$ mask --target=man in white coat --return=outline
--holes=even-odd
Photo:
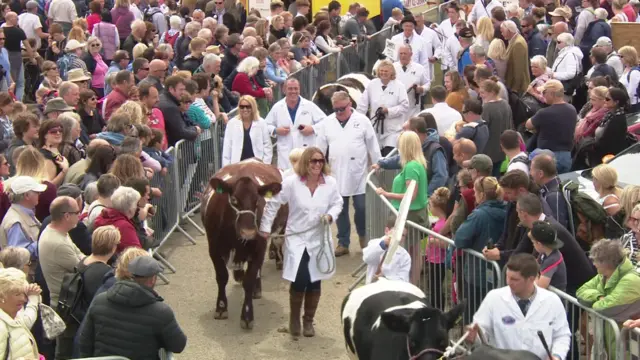
[[[539,272],[539,266],[535,258],[530,254],[521,253],[511,256],[506,266],[506,279],[508,286],[493,290],[488,293],[474,317],[474,323],[470,328],[470,335],[467,340],[472,341],[476,340],[477,331],[481,330],[486,337],[490,345],[500,349],[517,350],[526,350],[535,354],[541,359],[550,359],[537,334],[538,330],[542,332],[554,360],[564,360],[569,350],[572,336],[563,303],[557,295],[534,284]]]
[[[392,37],[392,42],[398,45],[409,44],[413,50],[412,60],[426,67],[429,66],[429,59],[430,55],[425,39],[416,33],[415,29],[416,25],[416,20],[411,16],[405,16],[401,22],[403,32]]]
[[[348,92],[338,91],[332,95],[333,114],[327,117],[321,124],[322,128],[317,138],[317,146],[325,155],[329,149],[328,159],[333,175],[336,179],[339,191],[343,199],[342,211],[337,219],[338,235],[338,245],[335,251],[335,256],[341,256],[349,253],[350,237],[351,231],[349,211],[349,197],[353,199],[355,214],[354,218],[361,248],[366,247],[365,206],[366,177],[368,170],[369,159],[375,164],[381,157],[380,148],[370,119],[354,110]]]
[[[491,18],[491,12],[493,8],[499,7],[503,7],[498,0],[476,0],[474,5],[468,17],[467,21],[472,24],[475,25],[478,19],[485,16]]]
[[[326,116],[318,106],[312,102],[301,97],[300,94],[300,85],[297,79],[291,78],[285,82],[285,98],[277,102],[272,108],[265,119],[268,125],[268,129],[271,136],[277,138],[278,169],[286,170],[291,167],[289,160],[289,152],[295,148],[302,148],[313,146],[315,142],[316,133],[315,128],[318,123],[323,120]]]
[[[424,67],[417,63],[412,61],[412,49],[410,45],[404,43],[398,50],[399,61],[393,64],[397,74],[396,78],[405,85],[407,92],[409,104],[409,111],[406,113],[405,120],[407,120],[420,112],[421,108],[420,99],[430,87],[431,81],[431,74],[428,67]]]

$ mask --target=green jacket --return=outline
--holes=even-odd
[[[580,303],[592,308],[604,316],[612,319],[618,323],[621,323],[629,319],[634,319],[640,317],[640,275],[633,266],[629,259],[625,257],[624,261],[620,264],[606,283],[604,281],[603,276],[599,274],[587,282],[577,290],[576,294]],[[615,358],[615,339],[612,331],[609,327],[605,326],[605,334],[607,346],[609,350],[609,359]]]

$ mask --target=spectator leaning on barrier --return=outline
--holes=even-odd
[[[120,186],[113,193],[111,197],[111,207],[104,209],[96,218],[94,222],[94,230],[105,225],[113,225],[117,227],[121,235],[121,240],[117,250],[118,255],[128,247],[136,247],[143,248],[132,220],[136,214],[137,210],[137,204],[141,197],[138,191],[130,187]]]
[[[539,255],[537,260],[540,265],[540,275],[536,281],[536,285],[542,288],[547,288],[551,286],[561,291],[565,291],[567,283],[567,269],[562,254],[558,249],[563,246],[562,241],[558,239],[555,229],[548,222],[542,221],[535,221],[529,232],[528,236],[532,243],[535,250]]]
[[[610,318],[617,322],[622,322],[639,316],[638,310],[640,306],[640,276],[625,254],[621,243],[617,240],[602,239],[593,245],[590,251],[590,257],[599,274],[578,289],[576,296],[580,302],[599,312],[603,316]],[[616,346],[613,330],[605,324],[604,336],[594,340],[600,343],[604,342],[604,346],[597,346],[596,349],[607,349],[608,354],[595,354],[596,357],[601,358],[608,356],[608,358],[615,358]],[[603,326],[598,324],[595,326]]]
[[[153,359],[157,357],[160,350],[176,353],[182,352],[186,346],[187,338],[178,324],[173,311],[153,289],[156,283],[157,277],[163,270],[162,266],[150,256],[140,256],[130,261],[128,271],[131,275],[131,279],[119,280],[106,292],[96,296],[87,314],[78,339],[80,357],[105,356],[116,355],[141,359]],[[109,337],[110,342],[102,341]]]
[[[180,100],[185,91],[185,83],[184,79],[178,76],[169,76],[165,82],[165,89],[160,96],[158,107],[163,114],[165,121],[165,129],[169,146],[174,146],[178,141],[183,139],[193,141],[202,131],[199,126],[189,126],[183,121],[180,109]]]

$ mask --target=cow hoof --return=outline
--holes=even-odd
[[[268,255],[270,260],[272,260],[276,258],[276,251],[274,250],[270,250]]]
[[[283,263],[281,262],[276,262],[276,269],[278,270],[282,270],[283,268]]]
[[[234,270],[233,273],[234,280],[239,283],[242,282],[245,274],[245,271],[243,270]]]
[[[257,291],[254,291],[252,298],[255,299],[260,299],[262,298],[262,294],[260,290],[255,290]]]
[[[226,310],[222,310],[220,311],[216,311],[214,314],[214,319],[219,319],[217,320],[224,319],[228,319],[228,311]]]
[[[253,328],[253,321],[251,321],[241,320],[241,322],[240,324],[242,329],[248,330],[252,330]]]

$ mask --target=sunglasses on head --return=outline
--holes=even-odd
[[[323,158],[321,159],[311,159],[310,162],[312,164],[323,164],[325,163],[325,159]]]

